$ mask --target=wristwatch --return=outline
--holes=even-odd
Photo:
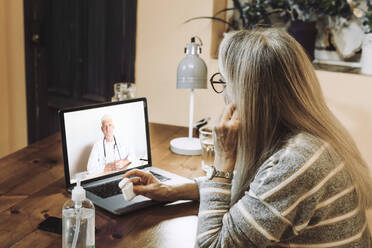
[[[206,175],[208,180],[210,180],[214,178],[215,177],[220,178],[224,178],[230,180],[234,179],[233,178],[233,172],[226,172],[217,170],[214,166],[207,166],[206,171],[207,172]]]

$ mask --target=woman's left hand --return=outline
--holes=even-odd
[[[238,117],[238,113],[235,105],[229,103],[225,108],[216,125],[213,129],[213,136],[215,148],[215,161],[214,165],[218,171],[231,172],[234,170],[236,158],[236,154],[238,135],[239,127],[240,123]]]

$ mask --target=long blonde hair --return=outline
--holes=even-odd
[[[326,105],[319,83],[312,65],[302,47],[287,33],[278,29],[269,28],[249,31],[245,30],[234,33],[225,37],[220,46],[219,55],[219,66],[222,74],[228,83],[228,87],[238,111],[241,122],[241,126],[238,140],[236,168],[232,191],[232,204],[238,201],[247,189],[261,164],[284,144],[288,137],[299,132],[307,132],[329,143],[332,147],[345,162],[345,168],[351,176],[356,187],[361,206],[365,208],[372,203],[369,195],[372,189],[372,183],[367,165],[361,156],[352,138]]]

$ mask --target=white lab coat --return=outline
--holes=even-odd
[[[87,169],[88,173],[91,174],[103,173],[106,164],[114,162],[121,159],[128,159],[131,163],[135,158],[129,151],[127,147],[116,137],[116,145],[114,140],[111,142],[107,142],[103,139],[98,140],[94,145],[91,151],[88,162]],[[106,150],[106,157],[104,154]]]

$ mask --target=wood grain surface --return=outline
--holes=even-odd
[[[62,149],[60,134],[57,133],[49,137],[5,157],[0,160],[0,247],[36,247],[40,248],[47,247],[61,247],[61,235],[38,230],[37,225],[49,216],[61,217],[62,204],[71,197],[65,188]],[[96,247],[175,247],[179,248],[193,247],[195,240],[199,202],[180,201],[164,206],[154,206],[121,216],[116,216],[96,207]],[[200,156],[185,156],[173,154],[169,149],[169,143],[172,138],[187,136],[187,128],[151,123],[150,128],[150,134],[153,165],[180,175],[191,178],[202,175]]]

